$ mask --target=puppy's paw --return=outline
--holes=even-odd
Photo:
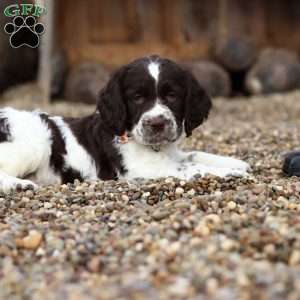
[[[246,162],[238,159],[232,158],[230,158],[229,161],[229,165],[230,169],[242,171],[240,172],[246,172],[251,171],[251,169],[250,165]]]
[[[36,190],[38,187],[35,183],[29,180],[25,180],[16,178],[7,178],[1,182],[0,189],[2,192],[7,193],[14,191],[19,191],[17,192],[28,190]]]
[[[214,168],[216,169],[211,169],[206,172],[207,173],[220,177],[224,178],[225,177],[231,176],[232,177],[248,177],[249,175],[245,169],[228,168]]]
[[[33,182],[29,180],[25,180],[19,179],[14,188],[17,191],[34,190],[36,190],[38,187],[38,185],[37,185]]]
[[[238,169],[233,169],[229,171],[225,176],[226,177],[228,176],[240,178],[246,178],[250,176],[248,172],[244,170]]]

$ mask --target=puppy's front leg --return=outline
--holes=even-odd
[[[214,175],[220,177],[232,176],[237,177],[243,177],[248,175],[247,172],[238,169],[213,167],[207,166],[199,163],[191,162],[180,163],[180,168],[178,168],[179,173],[177,175],[179,178],[183,178],[188,180],[191,179],[197,175],[205,176],[206,175]]]
[[[224,168],[228,169],[237,170],[241,172],[244,172],[246,176],[248,170],[249,172],[250,168],[250,167],[248,163],[244,162],[244,161],[229,157],[212,154],[207,153],[199,151],[193,151],[191,152],[182,152],[183,162],[192,162],[199,163],[205,166],[213,168]]]

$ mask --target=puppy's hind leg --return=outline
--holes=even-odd
[[[30,180],[22,179],[28,174],[33,174],[36,172],[39,161],[39,154],[33,155],[33,151],[30,147],[30,145],[22,145],[16,144],[12,142],[8,143],[0,143],[0,191],[7,193],[14,190],[19,190],[36,189],[37,185]]]

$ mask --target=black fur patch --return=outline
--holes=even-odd
[[[11,141],[10,129],[9,126],[7,118],[3,117],[1,117],[0,120],[0,143],[2,142],[6,142]]]
[[[78,171],[71,168],[66,168],[65,165],[64,155],[68,154],[67,153],[66,148],[65,141],[58,127],[54,121],[46,114],[40,114],[41,119],[46,123],[51,132],[52,140],[50,160],[50,165],[54,170],[55,173],[61,176],[62,183],[74,182],[75,178],[76,179],[82,180],[82,176]]]
[[[75,119],[69,118],[65,120],[69,125],[78,142],[85,148],[95,161],[97,169],[97,174],[98,178],[105,180],[118,179],[118,173],[123,175],[126,171],[123,165],[121,155],[113,144],[114,135],[107,131],[99,114],[95,114],[79,119]]]

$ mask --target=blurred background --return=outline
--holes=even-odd
[[[1,0],[0,7],[2,11],[10,4],[32,3],[45,6],[48,12],[37,21],[45,25],[45,30],[39,47],[31,48],[26,45],[15,49],[10,46],[8,34],[0,29],[0,91],[2,98],[8,100],[15,97],[29,97],[38,103],[62,99],[75,102],[95,103],[99,90],[104,86],[113,70],[139,57],[156,54],[174,59],[191,70],[210,95],[214,97],[223,96],[231,98],[238,96],[250,96],[254,94],[264,94],[284,92],[300,88],[300,65],[299,61],[300,43],[300,0],[254,0],[250,1],[238,0],[67,0],[22,1]],[[14,18],[2,14],[0,20],[2,28]],[[36,38],[29,32],[27,39]]]

